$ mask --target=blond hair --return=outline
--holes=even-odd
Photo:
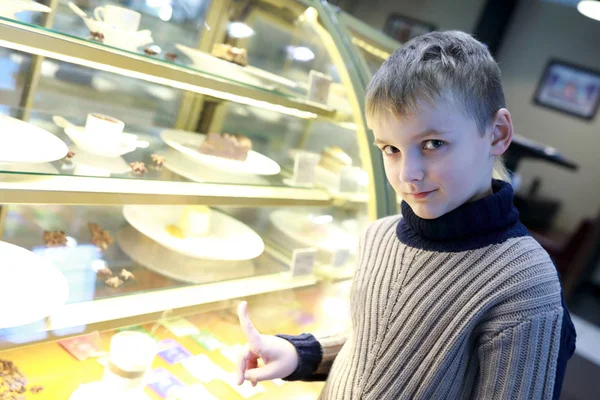
[[[390,113],[399,117],[417,114],[419,101],[435,102],[442,98],[453,101],[461,107],[465,113],[475,121],[482,136],[500,108],[505,108],[505,98],[501,83],[500,69],[485,45],[463,32],[455,31],[429,33],[412,39],[390,56],[376,73],[368,86],[366,96],[366,113],[368,119],[382,118]],[[505,167],[501,158],[497,157],[494,161],[494,178],[510,181],[509,174]]]

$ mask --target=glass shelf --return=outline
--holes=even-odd
[[[248,261],[212,261],[195,259],[166,248],[137,231],[125,218],[121,207],[26,206],[16,205],[9,207],[3,226],[2,240],[26,248],[48,260],[66,277],[69,287],[69,298],[66,305],[51,316],[49,326],[40,322],[14,329],[0,329],[0,341],[25,340],[41,330],[67,330],[88,325],[158,312],[227,300],[234,298],[314,285],[317,281],[315,275],[292,279],[289,272],[293,249],[297,246],[296,242],[276,243],[272,240],[276,234],[269,216],[275,209],[230,208],[221,210],[249,227],[262,237],[266,245],[265,251],[258,257]],[[96,223],[113,237],[114,241],[104,252],[92,244],[88,223]],[[105,284],[106,277],[96,272],[108,267],[116,277],[123,268],[136,277],[117,288],[111,288]],[[359,230],[358,220],[338,211],[312,207],[304,209],[310,213],[332,212],[335,220],[348,229]],[[67,246],[45,247],[42,233],[47,230],[63,230],[67,237]],[[165,266],[189,264],[190,268],[185,273],[193,282],[171,278],[171,269]],[[346,273],[347,280],[355,260],[350,256],[342,268],[335,269]],[[328,267],[318,257],[316,268]],[[344,228],[348,235],[359,235]],[[175,274],[183,273],[177,268]],[[353,223],[344,225],[343,221]]]
[[[185,66],[143,54],[130,52],[112,47],[103,44],[17,21],[0,18],[0,45],[7,48],[72,63],[168,86],[174,88],[193,92],[217,98],[267,109],[302,118],[337,118],[334,108],[312,102],[276,89],[270,90],[264,87],[254,86],[236,81],[234,77],[217,76]]]

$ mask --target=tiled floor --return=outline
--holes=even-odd
[[[572,314],[573,321],[578,335],[577,340],[576,354],[569,362],[566,374],[561,397],[562,400],[596,400],[600,399],[600,327]]]

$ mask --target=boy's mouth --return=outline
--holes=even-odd
[[[433,190],[431,191],[418,192],[412,193],[408,193],[408,195],[415,199],[423,199],[427,197],[431,194],[435,192],[437,190]]]

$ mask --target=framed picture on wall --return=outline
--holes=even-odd
[[[395,13],[389,15],[382,32],[401,43],[404,43],[415,37],[434,31],[437,28],[432,24],[421,21]]]
[[[583,119],[590,120],[594,117],[598,109],[600,102],[600,72],[570,63],[554,59],[551,59],[548,63],[540,80],[534,96],[534,102],[538,105],[566,113]]]

